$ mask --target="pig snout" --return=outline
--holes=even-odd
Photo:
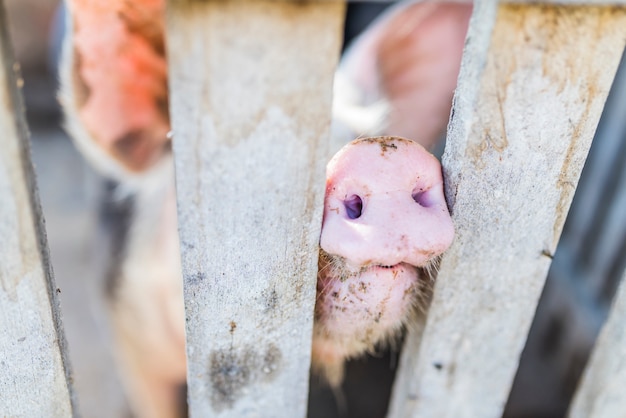
[[[453,239],[454,231],[443,193],[443,183],[440,165],[436,158],[415,142],[395,137],[358,139],[340,151],[329,163],[327,171],[327,186],[320,246],[327,253],[343,257],[350,266],[359,267],[371,265],[393,266],[403,262],[420,268],[447,249]]]
[[[454,230],[443,193],[443,181],[439,162],[419,144],[406,139],[395,137],[362,138],[352,142],[338,152],[328,165],[324,217],[320,242],[320,265],[318,278],[313,347],[313,365],[334,387],[342,381],[344,360],[373,350],[381,344],[393,339],[421,308],[422,313],[429,298],[430,280],[426,272],[451,243],[454,236]]]

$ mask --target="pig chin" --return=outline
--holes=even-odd
[[[372,264],[355,267],[342,257],[332,255],[320,248],[319,267],[312,353],[312,365],[314,370],[328,381],[331,386],[338,386],[343,379],[343,369],[345,360],[367,353],[374,353],[377,348],[395,344],[405,326],[423,316],[431,294],[430,265],[420,268],[404,263],[389,266]]]

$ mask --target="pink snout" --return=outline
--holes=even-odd
[[[386,267],[406,263],[416,266],[423,266],[448,248],[454,238],[454,230],[443,193],[443,181],[439,161],[417,143],[397,136],[358,139],[342,149],[327,166],[327,187],[320,247],[328,253],[345,258],[347,266],[355,269],[377,265]]]

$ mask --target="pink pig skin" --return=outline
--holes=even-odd
[[[313,366],[334,386],[340,385],[343,375],[343,364],[346,359],[375,350],[377,345],[392,340],[428,301],[430,279],[427,270],[450,245],[454,236],[454,230],[443,193],[443,181],[439,162],[418,143],[398,137],[379,137],[354,140],[337,153],[327,166],[327,182],[323,223],[320,244],[321,248],[313,348]]]
[[[440,2],[425,1],[419,2],[408,1],[395,4],[353,42],[342,59],[335,81],[334,108],[333,116],[335,121],[350,128],[353,135],[387,135],[402,136],[416,141],[431,150],[444,133],[448,121],[470,17],[473,5],[470,1]]]

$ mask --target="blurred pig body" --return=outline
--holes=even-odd
[[[123,252],[118,259],[112,258],[113,265],[107,278],[107,299],[109,307],[109,315],[116,342],[118,364],[131,407],[138,416],[153,417],[171,417],[180,416],[184,402],[184,384],[186,380],[184,313],[182,282],[177,231],[176,198],[173,180],[163,178],[164,183],[158,188],[140,190],[120,198],[124,186],[119,186],[106,196],[104,204],[111,210],[118,210],[120,205],[132,207],[117,220],[128,226],[122,242],[112,241],[110,251],[117,252],[121,244]]]
[[[117,183],[116,189],[105,198],[103,212],[118,213],[112,220],[127,226],[110,250],[118,255],[110,260],[115,264],[108,269],[107,293],[111,324],[116,340],[116,356],[129,403],[135,415],[142,417],[170,417],[183,416],[181,389],[186,380],[184,312],[178,243],[173,167],[168,137],[169,123],[163,25],[164,2],[148,0],[137,2],[98,0],[70,0],[66,2],[67,12],[66,27],[60,72],[61,85],[60,98],[64,110],[66,127],[77,146],[94,167]]]
[[[108,289],[112,324],[116,335],[120,368],[133,411],[141,417],[172,417],[181,415],[181,386],[185,384],[184,313],[177,230],[173,168],[170,144],[165,52],[163,40],[163,1],[68,0],[68,25],[61,68],[61,100],[65,110],[67,128],[84,155],[107,176],[119,183],[107,205],[114,207],[124,199],[133,203],[120,222],[127,224],[121,245],[122,253],[111,272]],[[441,171],[437,161],[420,146],[404,139],[384,139],[368,145],[362,142],[357,150],[345,151],[329,165],[312,360],[334,386],[341,382],[344,360],[373,350],[379,344],[394,337],[411,318],[415,319],[415,303],[428,298],[428,268],[452,240],[452,228],[441,188]],[[333,140],[336,148],[355,136],[383,134],[407,136],[431,147],[446,126],[471,6],[466,4],[405,4],[393,9],[358,40],[339,70],[335,87]],[[437,218],[432,226],[405,234],[383,234],[369,242],[367,234],[348,237],[348,241],[365,243],[361,247],[341,248],[342,233],[335,233],[341,222],[333,218],[332,199],[344,201],[351,196],[337,195],[336,190],[362,177],[363,184],[374,184],[378,178],[362,174],[364,155],[373,150],[374,165],[390,173],[390,183],[376,186],[381,194],[361,194],[363,219],[351,219],[352,226],[365,220],[379,200],[370,197],[386,195],[369,225],[384,221],[407,226],[393,217],[404,217],[406,212],[394,212],[400,201],[418,211],[415,219],[434,213],[448,217]],[[342,315],[331,313],[328,307],[337,305],[335,294],[343,297],[364,286],[372,290],[365,302],[367,314],[350,312],[349,298]],[[411,178],[411,185],[397,205],[389,194],[404,176]],[[437,197],[420,202],[414,189],[420,182]],[[366,252],[382,253],[379,244],[404,250],[370,255]],[[426,241],[416,242],[408,235],[424,235]],[[392,230],[383,224],[364,229]],[[355,153],[359,163],[348,163]],[[365,336],[361,329],[371,330]]]

